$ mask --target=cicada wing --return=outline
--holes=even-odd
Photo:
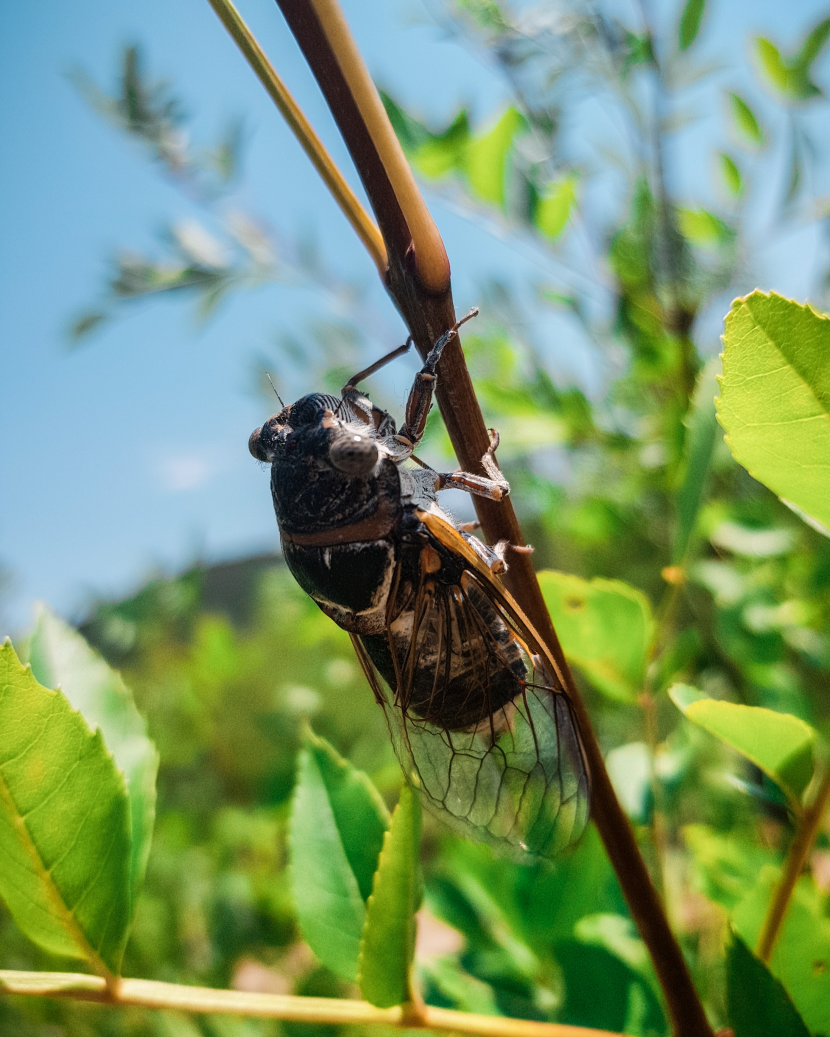
[[[408,779],[421,790],[424,804],[466,837],[486,841],[514,858],[553,857],[577,840],[588,820],[589,782],[577,725],[570,702],[556,680],[527,645],[515,621],[479,574],[466,569],[457,584],[420,586],[408,617],[392,612],[388,618],[386,648],[394,659],[382,667],[395,683],[394,691],[377,669],[377,641],[368,647],[354,637],[357,653],[378,701],[383,705],[394,747]],[[403,651],[400,630],[405,618],[408,646]]]

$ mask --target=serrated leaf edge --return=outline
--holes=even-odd
[[[104,962],[97,951],[92,947],[74,915],[51,880],[50,872],[43,861],[7,784],[0,769],[0,796],[20,833],[21,843],[34,868],[36,875],[41,879],[48,898],[55,910],[55,915],[96,973],[102,976],[109,985],[115,981],[115,976]],[[99,727],[92,730],[80,711],[74,709],[61,691],[43,688],[51,695],[63,697],[72,713],[80,719],[89,734],[90,739],[99,741],[120,780],[128,812],[130,807],[124,775],[116,765],[113,755],[107,747]],[[35,680],[29,664],[23,666],[17,657],[10,639],[6,638],[0,650],[9,649],[22,674],[28,674]]]

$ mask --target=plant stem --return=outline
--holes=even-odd
[[[365,65],[337,0],[309,0],[333,51],[370,136],[378,152],[389,179],[395,186],[396,197],[411,235],[415,269],[424,287],[430,292],[442,292],[448,289],[450,281],[450,266],[445,247],[387,115],[377,90]]]
[[[339,1025],[378,1025],[473,1035],[477,1037],[621,1037],[608,1031],[494,1016],[481,1016],[424,1005],[417,1013],[407,1012],[404,1005],[389,1009],[379,1009],[364,1001],[279,995],[195,987],[136,979],[121,979],[115,989],[108,988],[104,978],[84,974],[0,971],[0,992],[11,995],[63,998],[95,1002],[116,1006],[133,1006],[172,1011],[280,1019],[309,1023]]]
[[[405,160],[386,163],[394,134],[380,103],[370,105],[351,91],[353,82],[375,91],[354,43],[347,46],[339,29],[329,35],[325,25],[345,24],[334,0],[277,0],[280,7],[324,95],[352,157],[375,212],[390,260],[385,285],[406,323],[422,357],[426,356],[435,341],[456,323],[446,258],[430,252],[432,267],[417,252],[411,205],[412,175]],[[665,997],[675,1037],[712,1037],[712,1031],[628,820],[613,790],[591,722],[564,656],[528,554],[512,552],[505,583],[558,664],[579,723],[592,782],[593,817],[635,921],[652,958]],[[457,335],[443,352],[435,397],[460,464],[465,470],[485,474],[481,462],[490,441]],[[475,502],[482,529],[491,544],[503,539],[517,547],[525,544],[511,501],[496,502],[476,497]],[[438,289],[443,271],[446,283]]]
[[[381,276],[385,276],[387,264],[386,248],[379,229],[363,207],[306,118],[303,112],[269,61],[251,32],[230,0],[208,0],[216,13],[281,113],[315,167],[334,198],[369,253]]]
[[[821,820],[830,798],[830,766],[828,766],[812,805],[801,815],[794,838],[789,849],[782,878],[777,887],[761,929],[756,950],[757,956],[766,963],[770,961],[776,940],[779,934],[795,887],[817,835]]]

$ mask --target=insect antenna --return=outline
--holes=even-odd
[[[275,386],[272,378],[269,372],[265,372],[269,382],[282,408],[286,407],[285,406]]]

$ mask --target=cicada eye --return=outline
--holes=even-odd
[[[377,443],[369,437],[352,433],[347,433],[334,438],[329,450],[329,458],[332,464],[341,471],[352,477],[364,477],[368,475],[377,463],[379,456]]]
[[[268,462],[270,459],[266,452],[264,445],[261,438],[262,427],[259,427],[251,433],[249,440],[249,451],[254,458],[261,461]]]

